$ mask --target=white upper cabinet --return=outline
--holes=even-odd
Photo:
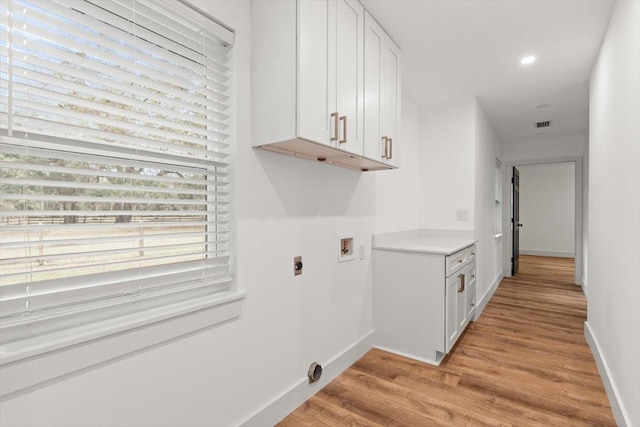
[[[364,76],[363,62],[364,9],[357,1],[349,0],[329,0],[330,20],[329,28],[332,28],[331,22],[332,8],[336,7],[335,16],[336,29],[335,58],[336,106],[335,110],[338,114],[338,143],[340,148],[350,152],[362,155],[363,151],[363,119],[364,115],[363,104]],[[330,62],[330,70],[334,68]],[[334,91],[330,86],[330,92]]]
[[[268,150],[365,171],[371,170],[394,169],[394,164],[379,154],[374,155],[365,151],[365,10],[357,0],[262,0],[252,2],[252,103],[253,145]],[[397,73],[397,68],[391,69],[389,57],[380,50],[385,62],[380,62],[375,73],[379,79],[388,80],[390,74]],[[381,121],[380,117],[395,108],[390,103],[376,113],[380,127],[384,126],[390,135],[395,132],[398,120]],[[378,94],[378,106],[399,90],[395,90]],[[386,40],[381,48],[388,50],[391,42]]]
[[[364,155],[369,158],[380,161],[397,167],[400,122],[401,88],[400,71],[400,49],[382,29],[369,13],[365,12],[365,88],[364,92],[365,116],[365,134]]]
[[[330,57],[335,57],[335,52],[330,52],[329,10],[327,1],[300,1],[298,8],[298,76],[298,88],[297,99],[298,107],[297,136],[322,144],[331,144],[331,134],[335,131],[329,118],[330,110],[335,110],[335,75],[329,76]],[[328,90],[333,84],[333,90]]]
[[[361,54],[363,50],[364,9],[357,1],[347,0],[299,0],[298,5],[299,72],[298,77],[298,137],[325,144],[353,153],[361,155],[363,148],[363,58]]]

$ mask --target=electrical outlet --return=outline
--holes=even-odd
[[[456,209],[456,221],[460,221],[464,222],[468,221],[468,210],[464,209]]]

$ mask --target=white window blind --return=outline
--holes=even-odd
[[[500,160],[496,158],[495,160],[494,169],[494,198],[496,202],[500,202],[501,198],[501,187],[500,183],[501,177],[501,164]]]
[[[4,318],[54,311],[79,303],[107,301],[219,284],[222,290],[229,284],[230,231],[229,226],[229,62],[233,33],[182,4],[168,1],[90,1],[72,0],[38,1],[4,0],[0,4],[0,271],[0,314]]]

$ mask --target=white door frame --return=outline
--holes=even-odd
[[[535,160],[529,160],[513,161],[507,162],[503,173],[502,200],[509,203],[503,203],[502,212],[503,248],[503,270],[505,278],[511,276],[512,235],[511,224],[511,206],[512,202],[511,185],[513,167],[535,165],[543,165],[563,163],[575,163],[575,233],[574,239],[575,261],[575,284],[582,285],[583,245],[582,239],[583,227],[583,156],[576,156],[574,157],[564,157]]]

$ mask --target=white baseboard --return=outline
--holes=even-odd
[[[618,427],[631,427],[632,425],[628,413],[625,409],[619,395],[619,392],[611,375],[608,365],[601,352],[599,342],[588,324],[585,320],[584,335],[593,355],[607,395]]]
[[[524,249],[520,249],[519,254],[522,255],[526,255],[541,256],[552,257],[573,258],[575,257],[575,253],[571,251],[546,251],[540,250]]]
[[[305,377],[299,382],[287,391],[278,397],[240,424],[242,427],[257,427],[272,426],[276,424],[320,390],[359,359],[373,347],[373,331],[366,336],[326,363],[321,363],[323,367],[322,375],[321,379],[314,383],[310,384],[308,379]]]
[[[473,320],[475,321],[478,320],[481,314],[485,308],[491,298],[497,289],[504,277],[504,274],[501,272],[498,276],[494,281],[494,282],[479,302],[476,303],[476,307],[474,316]]]
[[[445,354],[439,353],[443,356],[436,360],[432,360],[420,357],[407,353],[395,350],[381,346],[375,345],[374,348],[390,353],[398,355],[407,358],[415,360],[435,366],[439,366],[444,358]]]

